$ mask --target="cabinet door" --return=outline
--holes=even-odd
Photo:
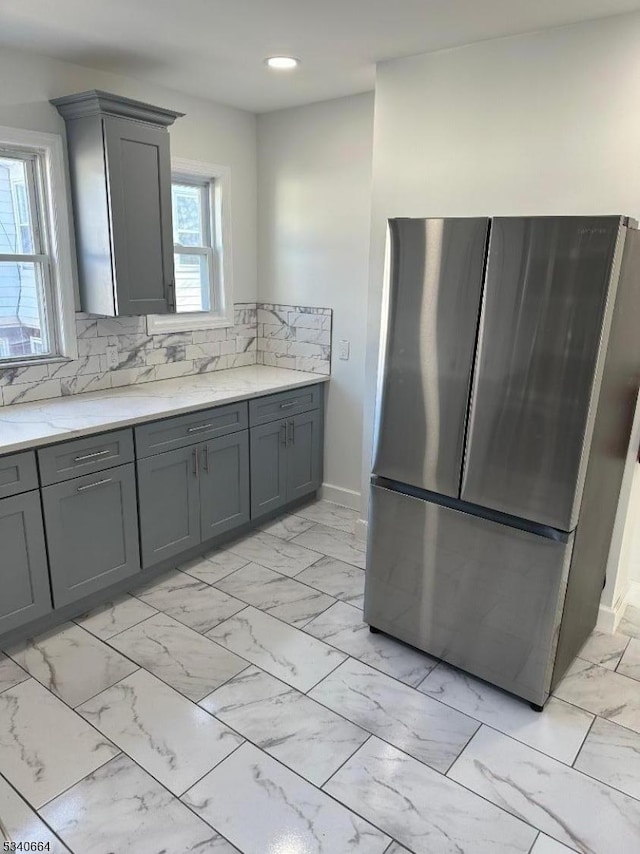
[[[46,487],[42,490],[54,604],[57,608],[80,599],[140,571],[135,474],[133,463]]]
[[[51,600],[39,492],[31,492],[0,501],[0,540],[1,546],[0,569],[0,634],[18,627],[51,611]]]
[[[287,425],[288,442],[287,477],[287,500],[291,501],[314,492],[320,487],[322,478],[322,425],[321,410],[301,414],[288,420]]]
[[[201,519],[201,529],[203,541],[248,522],[250,517],[249,484],[249,458],[248,431],[244,431],[204,443],[201,448],[200,491]]]
[[[178,554],[200,543],[200,526],[198,476],[198,446],[174,450],[141,460],[137,462],[142,563],[145,568]]]
[[[115,286],[116,315],[137,315],[166,313],[173,310],[174,275],[171,203],[171,176],[169,135],[166,130],[141,123],[107,116],[103,121]]]
[[[287,500],[286,485],[286,420],[281,420],[251,428],[250,433],[251,468],[251,518],[255,519],[285,504]]]

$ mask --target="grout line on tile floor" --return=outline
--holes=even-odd
[[[12,789],[19,799],[23,801],[28,806],[51,833],[55,839],[59,840],[61,843],[67,850],[72,851],[62,838],[40,814],[39,810],[35,808],[19,790],[15,787],[11,781],[0,772],[0,776],[8,786]],[[9,842],[15,841],[7,837],[6,841]],[[6,840],[3,837],[2,842]]]

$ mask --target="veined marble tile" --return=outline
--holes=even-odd
[[[200,634],[165,614],[160,613],[114,637],[110,642],[114,647],[190,699],[197,702],[223,683],[247,667],[247,662]]]
[[[325,790],[418,854],[513,854],[529,852],[536,835],[534,829],[374,736],[324,785]]]
[[[41,810],[43,817],[69,845],[73,851],[85,854],[113,854],[119,852],[132,852],[146,854],[231,854],[236,850],[176,798],[126,756],[121,755],[106,764],[54,800]]]
[[[640,639],[632,638],[629,643],[620,662],[617,667],[618,673],[636,680],[640,680]]]
[[[365,572],[359,568],[331,557],[325,557],[296,576],[296,580],[303,582],[336,598],[349,603],[357,607],[362,608],[364,601]]]
[[[208,633],[209,637],[300,691],[307,691],[345,659],[342,653],[269,615],[249,606],[243,611],[217,626]]]
[[[420,691],[504,733],[568,764],[572,764],[594,719],[593,715],[553,697],[549,699],[542,713],[534,712],[527,703],[444,663],[440,663],[419,686]]]
[[[233,572],[247,565],[248,561],[230,552],[222,550],[217,550],[202,557],[196,558],[179,566],[179,570],[188,574],[207,584],[212,585]]]
[[[290,540],[314,526],[314,522],[293,514],[291,514],[259,526],[260,530],[285,540]]]
[[[207,713],[155,677],[142,669],[76,709],[89,722],[117,744],[140,765],[176,795],[180,795],[208,771],[236,748],[242,739]]]
[[[354,535],[318,523],[313,528],[291,541],[293,544],[307,548],[352,564],[362,569],[365,569],[365,544]]]
[[[314,784],[321,786],[337,769],[370,736],[367,732],[317,703],[310,698],[255,667],[251,666],[203,700],[200,705],[246,738]]]
[[[0,693],[5,690],[12,687],[29,678],[29,674],[20,667],[11,659],[0,652]]]
[[[361,610],[343,602],[338,602],[305,626],[304,631],[377,669],[409,685],[417,686],[437,664],[437,659],[382,634],[372,634],[369,630],[369,626],[363,622]]]
[[[640,689],[636,681],[620,674],[578,658],[572,663],[565,676],[555,691],[556,696],[595,714],[640,732]]]
[[[38,808],[113,757],[120,751],[92,728],[73,711],[34,679],[29,679],[0,694],[0,766],[2,773],[33,807]]]
[[[75,622],[102,640],[106,640],[157,613],[155,609],[134,597],[126,594],[76,618]]]
[[[579,653],[579,657],[585,660],[610,669],[615,670],[629,642],[629,638],[624,635],[604,633],[596,630],[589,637]]]
[[[538,837],[531,851],[531,854],[574,854],[574,849],[567,847],[548,836],[541,833]]]
[[[302,627],[335,602],[333,598],[293,579],[254,563],[249,563],[244,567],[229,575],[214,585],[220,590],[294,626]]]
[[[626,607],[625,612],[618,626],[617,632],[634,638],[640,638],[640,607],[631,604]]]
[[[586,854],[611,854],[614,839],[616,854],[637,854],[640,835],[640,803],[541,753],[483,726],[450,770],[448,776],[568,846]]]
[[[295,510],[296,515],[310,520],[315,523],[335,528],[346,533],[353,533],[354,526],[359,517],[358,511],[324,500],[320,500]]]
[[[600,781],[640,800],[640,734],[611,722],[597,717],[574,764],[575,768]]]
[[[399,844],[395,842],[393,842],[386,851],[385,854],[412,854],[408,850]]]
[[[39,843],[50,846],[46,850],[51,854],[69,854],[68,850],[31,808],[14,790],[0,775],[0,844],[12,842],[32,845],[35,852]]]
[[[191,628],[203,633],[244,608],[246,604],[182,572],[173,572],[168,575],[164,575],[160,579],[135,593],[137,597],[149,605],[168,614]]]
[[[263,854],[269,852],[300,852],[306,854],[383,854],[390,841],[387,836],[252,745],[245,744],[194,786],[183,798],[186,804],[246,854]]]
[[[95,695],[137,670],[135,664],[77,625],[67,623],[36,637],[7,649],[8,654],[22,667],[51,691],[71,706],[75,706]]]
[[[266,567],[277,571],[284,575],[293,576],[314,563],[323,556],[319,553],[263,532],[259,532],[232,543],[226,548],[233,553]]]
[[[375,735],[439,771],[445,773],[479,727],[477,721],[440,703],[359,661],[348,659],[312,690],[309,695]]]

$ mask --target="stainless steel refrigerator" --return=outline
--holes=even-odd
[[[427,219],[398,218],[389,221],[389,274],[384,297],[374,459],[372,473],[364,616],[372,626],[530,701],[541,707],[595,625],[628,447],[640,375],[640,235],[634,223],[621,216]]]

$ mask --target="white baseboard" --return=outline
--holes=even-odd
[[[327,483],[323,483],[319,491],[321,498],[346,507],[359,511],[361,508],[361,493],[348,489]]]
[[[596,628],[600,631],[607,633],[612,633],[616,632],[620,621],[628,604],[640,603],[640,583],[636,582],[631,582],[626,592],[617,602],[614,606],[607,606],[600,604]]]

